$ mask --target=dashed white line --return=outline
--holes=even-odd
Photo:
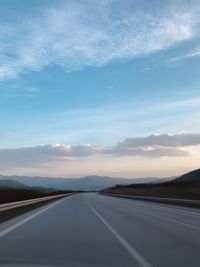
[[[144,257],[139,254],[122,236],[104,219],[95,208],[93,208],[86,200],[86,202],[88,206],[96,215],[102,222],[110,231],[121,244],[131,256],[137,263],[140,267],[152,267],[152,265],[144,259]]]

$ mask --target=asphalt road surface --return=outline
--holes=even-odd
[[[17,263],[21,266],[34,263],[38,266],[101,267],[118,267],[135,266],[148,267],[152,266],[159,267],[183,267],[187,266],[196,267],[200,267],[200,211],[196,209],[166,205],[157,203],[106,196],[90,193],[86,193],[68,197],[51,203],[40,208],[17,217],[0,225],[0,265],[5,266],[6,263]]]

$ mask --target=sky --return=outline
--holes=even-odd
[[[178,175],[200,167],[200,4],[200,0],[162,0],[104,0],[100,1],[94,0],[42,0],[0,0],[0,174],[63,177],[77,177],[96,174],[118,177],[162,177]]]

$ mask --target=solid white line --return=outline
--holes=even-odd
[[[106,194],[112,196],[126,197],[126,198],[128,197],[132,199],[145,200],[145,199],[150,200],[165,200],[169,202],[176,201],[182,203],[183,203],[200,204],[200,201],[199,200],[183,199],[170,198],[158,197],[149,197],[145,196],[133,195],[128,195],[112,194]]]
[[[174,219],[172,219],[165,217],[155,214],[144,211],[139,210],[135,208],[132,208],[136,211],[140,213],[141,213],[155,217],[159,218],[163,220],[172,222],[178,224],[191,228],[195,230],[198,230],[199,232],[200,228],[200,227],[196,226],[186,223],[184,223]]]
[[[139,210],[135,207],[131,206],[131,209],[143,214],[148,215],[159,218],[160,219],[171,222],[182,225],[186,227],[188,227],[192,229],[200,231],[200,227],[187,223],[182,222],[178,220],[169,218],[164,216],[158,215],[154,213],[147,212],[145,211]],[[139,207],[142,206],[147,207],[147,205],[143,204],[135,203],[134,201],[134,205]],[[155,208],[155,206],[153,205],[148,204],[148,206],[151,206]],[[159,207],[161,207],[160,205]]]
[[[163,205],[158,205],[157,203],[154,205],[148,203],[146,204],[142,204],[137,202],[136,204],[134,201],[134,205],[142,206],[147,207],[147,206],[157,208],[157,207],[160,208],[172,211],[176,211],[180,213],[183,213],[190,214],[196,216],[200,216],[200,213],[189,211],[179,208],[181,209],[172,208],[168,206],[165,206],[165,204]],[[184,214],[180,214],[182,215]]]
[[[155,204],[150,204],[148,201],[144,200],[140,199],[142,200],[137,199],[125,198],[125,197],[123,198],[118,195],[114,196],[115,195],[111,195],[118,198],[123,199],[134,201],[134,205],[142,206],[146,207],[148,206],[156,208],[157,207],[163,208],[169,210],[177,211],[181,213],[181,212],[183,213],[190,214],[196,216],[200,216],[200,213],[196,212],[183,209],[180,207],[179,209],[175,208],[172,208],[168,206],[170,204],[164,203],[162,204],[155,202]],[[145,202],[145,204],[141,204],[143,203]]]
[[[155,217],[156,217],[163,220],[171,222],[182,225],[186,227],[192,228],[192,229],[200,231],[200,227],[190,224],[182,222],[178,220],[169,218],[164,216],[158,215],[154,213],[150,213],[145,211],[139,210],[135,207],[131,206],[131,210],[132,209],[140,213],[141,213]],[[156,206],[148,204],[147,205],[143,204],[135,203],[134,201],[134,205],[139,207],[140,206],[145,206],[143,207],[151,206],[155,208],[155,207],[159,205],[156,205]],[[159,207],[161,207],[160,205]]]
[[[110,231],[121,244],[132,257],[139,265],[139,266],[144,267],[152,267],[152,265],[145,260],[128,242],[110,225],[90,204],[86,201],[86,202],[88,206],[96,215]]]
[[[27,222],[41,214],[50,209],[54,207],[59,204],[65,200],[67,199],[65,198],[63,198],[49,205],[41,210],[38,211],[24,219],[15,224],[0,232],[0,238],[4,236],[17,228]],[[73,196],[69,196],[68,198],[70,198],[75,195],[71,195]]]

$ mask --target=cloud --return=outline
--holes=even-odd
[[[99,153],[101,149],[100,148],[100,147],[88,145],[76,145],[76,146],[60,144],[57,144],[53,145],[48,145],[40,147],[43,150],[49,155],[61,157],[85,157],[93,155]]]
[[[174,135],[168,134],[155,134],[145,137],[138,137],[125,139],[123,142],[119,142],[117,145],[118,148],[131,148],[159,146],[168,147],[177,147],[190,146],[199,145],[200,143],[200,134],[191,133],[183,132],[184,133],[179,133]]]
[[[0,170],[4,170],[14,168],[27,168],[37,166],[41,166],[55,162],[63,162],[64,165],[68,162],[80,161],[83,159],[99,157],[104,158],[111,159],[114,157],[120,157],[125,160],[127,160],[123,157],[144,157],[148,158],[177,157],[185,157],[190,155],[191,147],[200,145],[200,134],[186,133],[173,134],[175,135],[165,134],[160,135],[158,134],[152,135],[145,137],[140,137],[128,138],[112,147],[97,146],[91,145],[76,145],[52,144],[43,145],[32,147],[9,149],[0,149]]]
[[[8,132],[4,132],[0,131],[0,139],[2,137],[6,137],[12,135],[14,133]]]
[[[170,47],[178,43],[192,39],[199,34],[198,29],[200,21],[198,14],[198,10],[194,4],[186,7],[172,7],[166,4],[158,11],[156,15],[150,11],[140,10],[129,5],[122,5],[120,1],[113,1],[67,1],[64,5],[50,8],[42,9],[41,13],[34,13],[29,20],[26,16],[22,21],[17,20],[15,25],[8,22],[2,23],[0,28],[1,36],[0,49],[1,53],[0,80],[18,77],[20,74],[32,71],[40,71],[46,67],[54,65],[61,66],[67,71],[73,71],[90,66],[102,66],[111,62],[120,61],[127,61],[139,56],[147,55]]]
[[[130,156],[156,157],[172,157],[187,156],[190,154],[190,150],[186,149],[186,147],[191,146],[195,146],[200,145],[200,134],[195,134],[184,132],[173,135],[169,134],[156,134],[145,137],[138,137],[125,139],[124,141],[118,142],[116,146],[112,148],[107,150],[109,154],[121,156],[125,155]]]
[[[108,155],[123,156],[142,157],[158,158],[165,157],[182,157],[189,156],[190,152],[184,149],[169,147],[156,146],[152,147],[146,147],[130,148],[116,147],[112,149],[107,150]]]
[[[24,89],[27,93],[31,95],[35,94],[39,92],[39,88],[35,87],[25,87]]]
[[[186,53],[180,56],[171,58],[168,60],[167,61],[168,64],[171,64],[176,63],[183,60],[192,58],[197,57],[199,57],[200,55],[200,46],[197,47]]]
[[[11,98],[24,97],[32,97],[36,96],[40,93],[40,89],[37,87],[32,86],[24,87],[17,85],[14,86],[8,89],[11,89],[6,91],[8,91],[8,93],[6,95],[7,98]]]
[[[0,168],[7,169],[5,168],[11,167],[11,168],[31,166],[39,166],[45,163],[62,160],[69,161],[73,158],[77,158],[86,157],[96,154],[98,152],[98,148],[93,146],[87,145],[79,145],[75,146],[60,144],[47,144],[47,145],[31,147],[20,148],[12,149],[0,149]]]

